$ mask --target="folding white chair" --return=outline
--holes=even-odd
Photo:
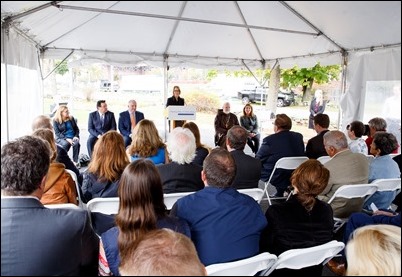
[[[238,189],[238,192],[248,195],[257,201],[257,203],[260,203],[264,194],[264,190],[259,188],[252,188],[248,189]]]
[[[110,215],[119,213],[118,212],[119,206],[119,197],[110,197],[106,198],[94,198],[90,200],[87,204],[87,208],[89,212],[97,212]]]
[[[330,204],[337,198],[344,198],[349,199],[358,198],[362,198],[365,200],[377,191],[377,186],[374,184],[352,184],[348,185],[343,185],[337,189],[332,197],[328,200],[328,204]],[[335,224],[334,225],[334,233],[336,233],[348,220],[348,218],[340,218],[334,217]],[[358,212],[360,211],[355,211]]]
[[[338,254],[345,246],[343,242],[333,240],[329,242],[318,246],[306,248],[293,249],[286,251],[279,255],[277,261],[269,268],[260,275],[263,276],[267,276],[272,273],[275,269],[289,268],[287,269],[299,269],[326,263],[332,258]]]
[[[317,160],[321,162],[321,164],[324,164],[330,160],[331,160],[331,157],[329,156],[320,156],[322,157],[318,157]]]
[[[206,267],[208,277],[209,276],[253,276],[259,271],[268,269],[274,264],[277,259],[276,255],[265,252],[255,256],[232,262],[221,263],[217,264],[212,264]]]
[[[164,194],[164,204],[166,205],[167,209],[167,210],[171,210],[173,206],[176,202],[179,199],[185,196],[189,195],[193,193],[195,193],[195,191],[191,191],[193,192],[186,192],[172,193]]]
[[[84,209],[86,209],[86,205],[82,199],[81,191],[76,174],[72,170],[66,169],[65,169],[67,173],[69,173],[74,181],[76,186],[77,193],[77,197],[78,205],[79,206]]]
[[[82,208],[74,204],[70,203],[62,203],[60,204],[49,204],[43,205],[47,208],[54,209],[60,209],[58,208],[65,209],[80,209]]]
[[[272,186],[272,179],[276,170],[278,169],[282,169],[293,170],[295,169],[301,164],[305,161],[309,159],[308,157],[304,156],[297,156],[293,157],[284,157],[278,160],[275,165],[267,182],[265,182],[264,194],[266,194],[267,198],[263,198],[264,200],[267,199],[270,206],[272,204],[271,201],[268,191],[268,187],[271,183]],[[287,198],[281,197],[277,198],[278,199],[285,199]]]
[[[388,179],[378,179],[374,180],[371,184],[373,184],[377,186],[377,192],[394,191],[395,193],[394,195],[396,196],[401,190],[401,179],[399,178],[392,178]],[[391,206],[392,202],[393,201],[395,197],[391,199],[389,199],[389,205],[387,206]]]

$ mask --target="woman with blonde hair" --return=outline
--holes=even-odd
[[[79,137],[79,129],[76,122],[75,118],[69,114],[69,110],[67,106],[63,105],[60,105],[55,114],[53,121],[53,127],[55,134],[56,138],[56,142],[68,152],[72,145],[73,148],[73,160],[76,166],[80,168],[79,159],[80,146]]]
[[[207,146],[201,143],[200,136],[200,132],[198,127],[196,123],[192,122],[186,122],[183,126],[183,128],[187,128],[188,129],[194,134],[196,145],[196,153],[192,163],[198,165],[203,166],[203,162],[207,155],[209,154],[210,150]]]
[[[40,200],[42,204],[46,205],[49,204],[55,204],[72,203],[76,205],[78,204],[77,199],[77,191],[75,183],[70,174],[66,172],[64,164],[56,162],[57,152],[56,143],[54,138],[54,134],[52,130],[48,129],[41,128],[34,131],[32,135],[41,138],[49,143],[51,152],[50,161],[50,165],[47,176],[45,184],[44,191],[43,195]]]
[[[132,142],[128,148],[127,148],[126,152],[130,160],[133,161],[137,160],[141,158],[145,158],[149,159],[155,163],[153,164],[164,164],[169,162],[169,158],[167,153],[165,144],[163,142],[153,121],[147,119],[143,119],[136,125],[133,131]]]
[[[125,152],[125,147],[124,140],[121,134],[113,130],[107,132],[99,138],[95,145],[93,154],[87,170],[84,175],[83,185],[82,188],[86,201],[90,200],[97,197],[117,197],[118,195],[117,191],[121,175],[125,168],[130,163]]]
[[[346,276],[401,276],[401,228],[396,226],[383,224],[376,225],[369,225],[356,229],[351,240],[347,244],[346,249],[347,267]]]

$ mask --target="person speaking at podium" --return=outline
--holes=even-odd
[[[168,98],[167,100],[166,107],[171,106],[183,106],[185,105],[185,101],[183,97],[182,99],[180,96],[181,91],[179,87],[180,86],[174,86],[173,89],[173,96]],[[169,132],[176,127],[181,127],[184,125],[185,121],[186,120],[176,120],[172,121],[172,125],[170,120],[169,119]]]

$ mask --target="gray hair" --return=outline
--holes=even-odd
[[[172,161],[181,164],[188,164],[192,162],[195,156],[196,148],[195,137],[193,133],[189,129],[180,127],[175,127],[172,131],[169,136],[167,143],[167,151],[169,152],[169,156]]]
[[[325,133],[323,137],[325,146],[330,146],[334,147],[337,151],[345,149],[348,149],[348,142],[345,134],[342,132],[338,130],[332,130],[334,131],[329,131]]]

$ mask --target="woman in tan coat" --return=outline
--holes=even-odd
[[[43,205],[51,204],[56,204],[69,203],[78,204],[77,199],[77,192],[75,184],[72,178],[66,170],[64,164],[56,162],[57,151],[53,131],[49,129],[37,129],[33,134],[33,135],[41,138],[48,142],[51,150],[50,165],[46,179],[44,193],[40,200]]]

